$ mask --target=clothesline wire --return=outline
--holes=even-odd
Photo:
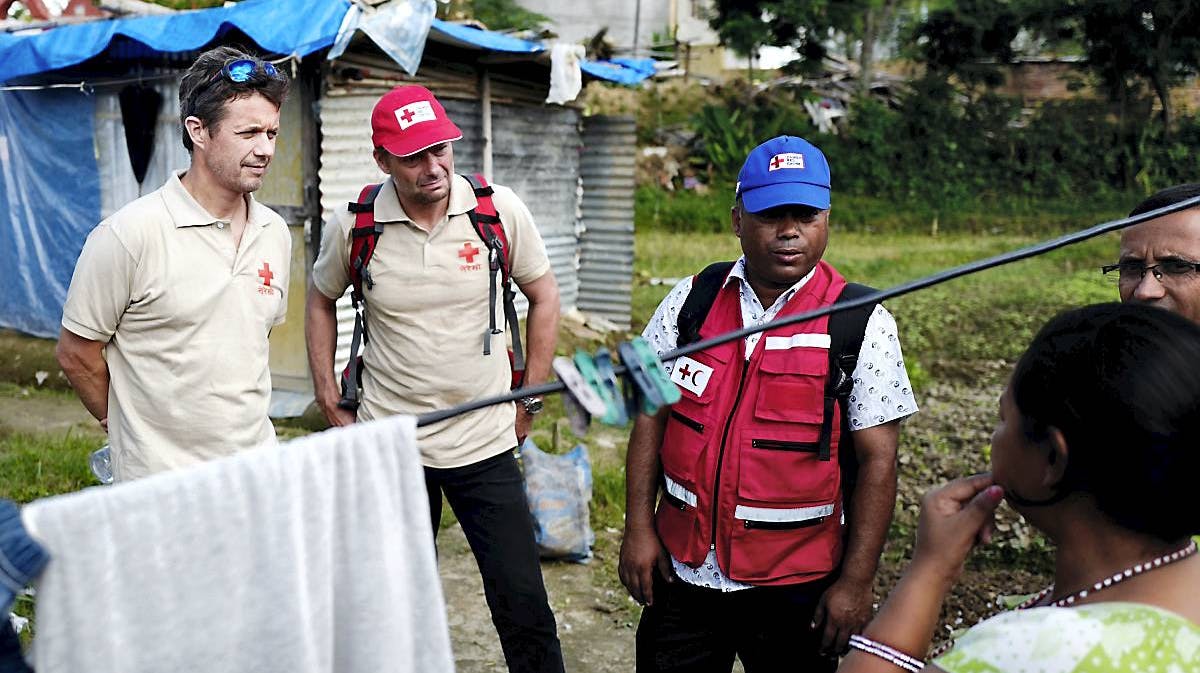
[[[892,287],[818,309],[725,333],[672,350],[662,355],[661,360],[667,362],[721,344],[774,328],[794,324],[869,305],[924,289],[962,277],[1044,254],[1063,247],[1173,213],[1200,206],[1200,195],[1148,212],[1099,224],[1025,247],[947,269]],[[419,415],[416,426],[421,427],[493,405],[511,402],[527,396],[539,396],[563,391],[566,387],[561,381],[554,381],[518,389],[505,394],[476,400],[442,410]],[[616,365],[613,370],[620,376],[628,370],[624,365]]]

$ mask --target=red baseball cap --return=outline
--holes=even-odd
[[[383,96],[375,105],[372,115],[372,140],[375,147],[382,147],[395,156],[408,156],[438,144],[459,140],[463,137],[461,131],[448,117],[442,105],[428,89],[417,85],[405,85],[397,87]]]

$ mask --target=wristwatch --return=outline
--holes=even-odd
[[[535,415],[539,413],[543,410],[543,400],[541,397],[529,396],[519,400],[523,406],[526,413],[530,415]]]

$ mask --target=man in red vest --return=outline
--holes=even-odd
[[[667,367],[682,392],[682,401],[652,417],[639,416],[631,436],[627,460],[627,514],[618,572],[633,597],[645,605],[637,635],[637,671],[729,671],[738,656],[747,671],[833,672],[851,634],[859,632],[872,615],[872,582],[895,504],[895,464],[900,420],[918,409],[903,363],[894,320],[882,306],[875,306],[865,324],[846,396],[832,394],[833,358],[829,317],[776,328],[677,359]],[[723,277],[699,329],[700,339],[834,304],[847,284],[843,276],[821,259],[827,244],[830,201],[830,167],[821,151],[800,137],[780,136],[752,150],[740,173],[731,220],[744,254]],[[687,277],[660,304],[643,334],[661,354],[675,348],[680,338],[680,311],[700,282]],[[839,447],[857,461],[857,486],[844,488]],[[843,427],[849,428],[851,441],[840,442]]]

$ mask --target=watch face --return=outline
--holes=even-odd
[[[536,414],[542,411],[543,407],[543,400],[540,398],[524,398],[522,402],[526,412],[530,414]]]

